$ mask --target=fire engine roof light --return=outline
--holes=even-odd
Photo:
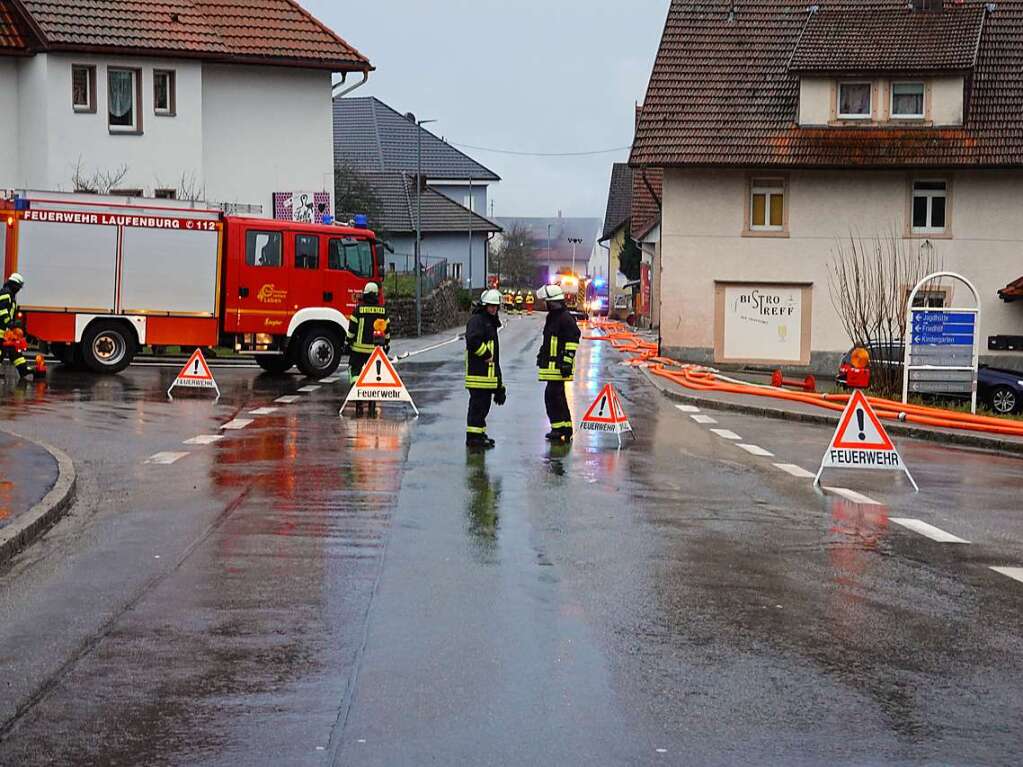
[[[26,211],[30,209],[30,201],[27,199],[19,196],[15,196],[14,201],[14,206],[16,211]]]
[[[353,219],[355,227],[360,228],[368,228],[368,218],[366,214],[356,214]]]

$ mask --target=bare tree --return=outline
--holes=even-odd
[[[129,167],[125,163],[111,170],[99,169],[89,172],[84,166],[83,161],[80,156],[72,173],[72,183],[75,192],[98,194],[109,194],[111,190],[116,189],[129,173]]]
[[[831,300],[843,326],[855,345],[897,349],[905,341],[908,294],[922,278],[940,269],[933,247],[927,240],[912,252],[896,226],[888,232],[865,238],[851,232],[847,240],[837,240],[828,269]],[[871,370],[871,388],[883,396],[892,396],[901,390],[901,370],[894,365],[874,364]]]
[[[533,286],[539,279],[537,275],[538,267],[534,254],[532,235],[528,227],[521,223],[515,223],[510,230],[502,234],[500,244],[491,258],[491,271],[500,275],[502,284],[517,288]]]

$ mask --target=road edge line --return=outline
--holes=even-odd
[[[0,530],[0,567],[4,566],[18,554],[37,540],[56,524],[74,501],[77,487],[77,473],[72,460],[66,453],[44,442],[29,438],[0,425],[0,430],[13,437],[35,445],[44,450],[57,462],[58,470],[57,479],[50,491],[34,506],[9,525]]]

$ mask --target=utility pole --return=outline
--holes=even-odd
[[[574,276],[576,273],[576,252],[577,246],[583,243],[583,239],[579,238],[571,238],[571,237],[567,239],[572,244],[573,248],[572,265],[572,272]]]
[[[410,112],[406,117],[417,126],[417,207],[415,261],[415,293],[417,332],[417,336],[422,336],[422,294],[421,273],[422,215],[423,172],[422,163],[422,126],[437,121],[435,120],[424,120],[416,121],[414,116]]]
[[[552,224],[547,224],[547,259],[548,275],[546,281],[549,284],[552,280],[551,248],[551,236]]]
[[[473,283],[472,279],[473,275],[473,215],[474,204],[473,195],[472,177],[470,172],[469,183],[468,203],[469,217],[469,222],[468,231],[469,235],[468,250],[468,285],[471,298],[471,293],[473,289]]]

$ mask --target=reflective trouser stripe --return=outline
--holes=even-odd
[[[498,388],[498,384],[496,380],[491,381],[483,380],[468,380],[467,378],[465,385],[467,389],[484,389],[495,390]]]
[[[468,434],[477,434],[481,435],[486,433],[486,429],[482,427],[468,427],[468,425],[466,430]]]
[[[551,423],[551,427],[554,429],[565,429],[563,428],[572,429],[574,424],[570,421],[566,422],[561,422]]]

